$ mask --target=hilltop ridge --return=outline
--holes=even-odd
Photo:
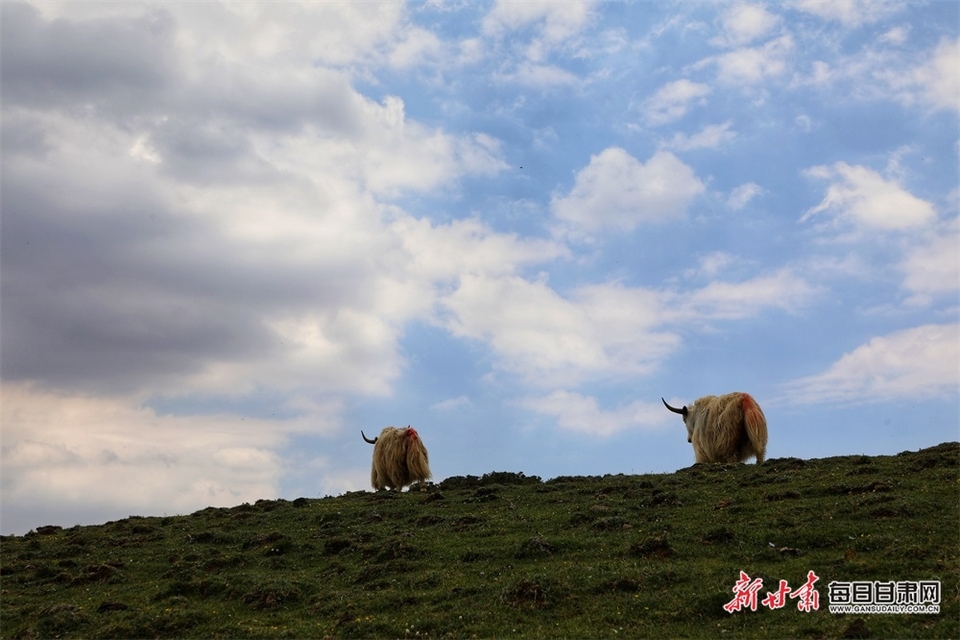
[[[259,501],[230,508],[208,508],[186,516],[134,517],[95,526],[39,527],[28,535],[2,537],[1,637],[597,637],[960,637],[960,510],[960,444],[953,442],[890,456],[848,456],[807,460],[780,457],[758,465],[696,465],[668,474],[541,478],[508,472],[446,478],[425,493],[354,492],[333,498]],[[940,581],[940,614],[847,615],[827,611],[830,581]],[[812,570],[818,578],[819,609],[805,612],[792,600],[784,607],[726,612],[741,571],[763,582],[759,597],[777,590],[780,579],[797,589]]]

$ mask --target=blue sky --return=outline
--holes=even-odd
[[[958,110],[960,106],[960,6],[955,2],[799,1],[776,3],[89,3],[3,2],[2,13],[2,516],[3,533],[22,533],[41,524],[93,524],[130,515],[174,514],[268,498],[316,497],[369,488],[370,447],[359,438],[389,425],[415,425],[429,449],[435,479],[501,470],[542,476],[672,472],[694,462],[681,420],[661,406],[742,389],[757,397],[769,422],[768,458],[890,454],[959,439]]]

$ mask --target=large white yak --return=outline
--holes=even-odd
[[[399,428],[388,426],[373,440],[369,439],[361,432],[363,439],[374,446],[371,476],[371,483],[374,489],[379,491],[388,487],[399,492],[406,486],[418,481],[421,492],[426,490],[426,480],[432,476],[429,467],[428,453],[416,430],[411,427]]]
[[[682,416],[688,433],[688,440],[693,446],[696,463],[724,463],[743,462],[755,456],[758,464],[764,462],[767,439],[767,428],[765,416],[756,401],[747,393],[735,392],[720,396],[709,395],[700,398],[691,405],[678,409],[661,400],[668,409]]]

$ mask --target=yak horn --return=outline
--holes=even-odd
[[[376,444],[378,437],[376,437],[372,440],[367,438],[361,429],[361,434],[365,442],[366,442],[370,444]]]
[[[685,405],[682,409],[678,409],[667,404],[665,400],[661,398],[662,401],[668,410],[686,417],[688,413],[687,407]]]

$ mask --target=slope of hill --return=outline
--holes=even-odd
[[[698,465],[665,475],[539,478],[504,472],[448,478],[425,493],[352,493],[334,498],[265,501],[228,508],[210,508],[185,516],[126,519],[97,526],[39,527],[28,535],[0,539],[0,636],[5,638],[272,637],[738,637],[960,637],[960,444],[950,443],[893,456],[770,460],[761,465]],[[831,614],[831,582],[861,588],[905,590],[911,584],[940,582],[940,614]],[[742,571],[747,574],[740,599],[733,593]],[[802,587],[814,578],[818,602]]]

